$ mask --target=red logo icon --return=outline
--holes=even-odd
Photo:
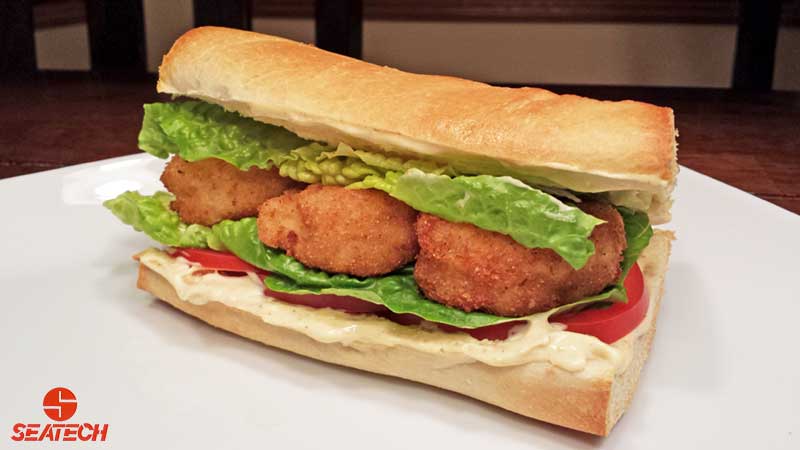
[[[81,419],[75,423],[63,423],[73,417],[77,410],[77,398],[71,390],[65,387],[56,387],[49,390],[45,395],[42,402],[43,413],[54,422],[46,423],[28,423],[20,421],[12,426],[12,433],[10,437],[12,441],[36,441],[40,442],[71,441],[107,441],[109,423],[94,423]]]
[[[43,400],[43,409],[45,414],[51,419],[55,421],[65,421],[71,418],[75,413],[77,409],[77,399],[73,392],[64,387],[56,387],[47,392]]]

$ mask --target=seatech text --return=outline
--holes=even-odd
[[[75,423],[67,424],[57,424],[53,423],[39,424],[32,424],[16,423],[13,427],[13,433],[11,439],[15,441],[105,441],[107,436],[108,424],[95,424],[87,423],[79,424]]]

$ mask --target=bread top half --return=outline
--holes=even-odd
[[[413,74],[324,51],[313,46],[259,33],[216,27],[201,27],[189,31],[177,40],[159,68],[158,92],[203,99],[263,122],[280,125],[305,138],[334,144],[343,143],[358,148],[446,162],[462,172],[513,176],[530,183],[585,192],[621,191],[654,196],[648,211],[654,224],[669,220],[670,195],[677,175],[676,136],[672,109],[634,101],[602,101],[571,95],[560,95],[538,88],[507,88],[446,76]]]

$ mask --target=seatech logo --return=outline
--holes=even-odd
[[[57,387],[48,391],[43,400],[43,409],[46,415],[51,419],[57,421],[65,421],[71,418],[77,410],[77,400],[73,392],[66,388],[62,387]]]
[[[77,423],[20,423],[14,424],[11,439],[15,441],[106,441],[109,424]],[[64,387],[56,387],[46,393],[42,402],[44,414],[52,420],[58,422],[64,422],[70,419],[77,410],[77,398],[72,391]]]

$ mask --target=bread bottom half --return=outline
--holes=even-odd
[[[547,362],[535,362],[503,367],[491,366],[477,361],[443,367],[437,355],[403,347],[388,347],[379,349],[357,348],[336,343],[322,343],[298,331],[269,324],[254,314],[213,301],[200,305],[182,300],[168,280],[144,265],[140,266],[137,286],[178,309],[216,327],[262,343],[322,361],[423,383],[456,392],[531,418],[598,435],[607,435],[629,405],[637,386],[640,372],[649,353],[660,304],[672,237],[669,232],[657,231],[639,261],[650,297],[648,315],[639,327],[614,345],[631,353],[628,364],[619,373],[593,377],[563,370]]]

